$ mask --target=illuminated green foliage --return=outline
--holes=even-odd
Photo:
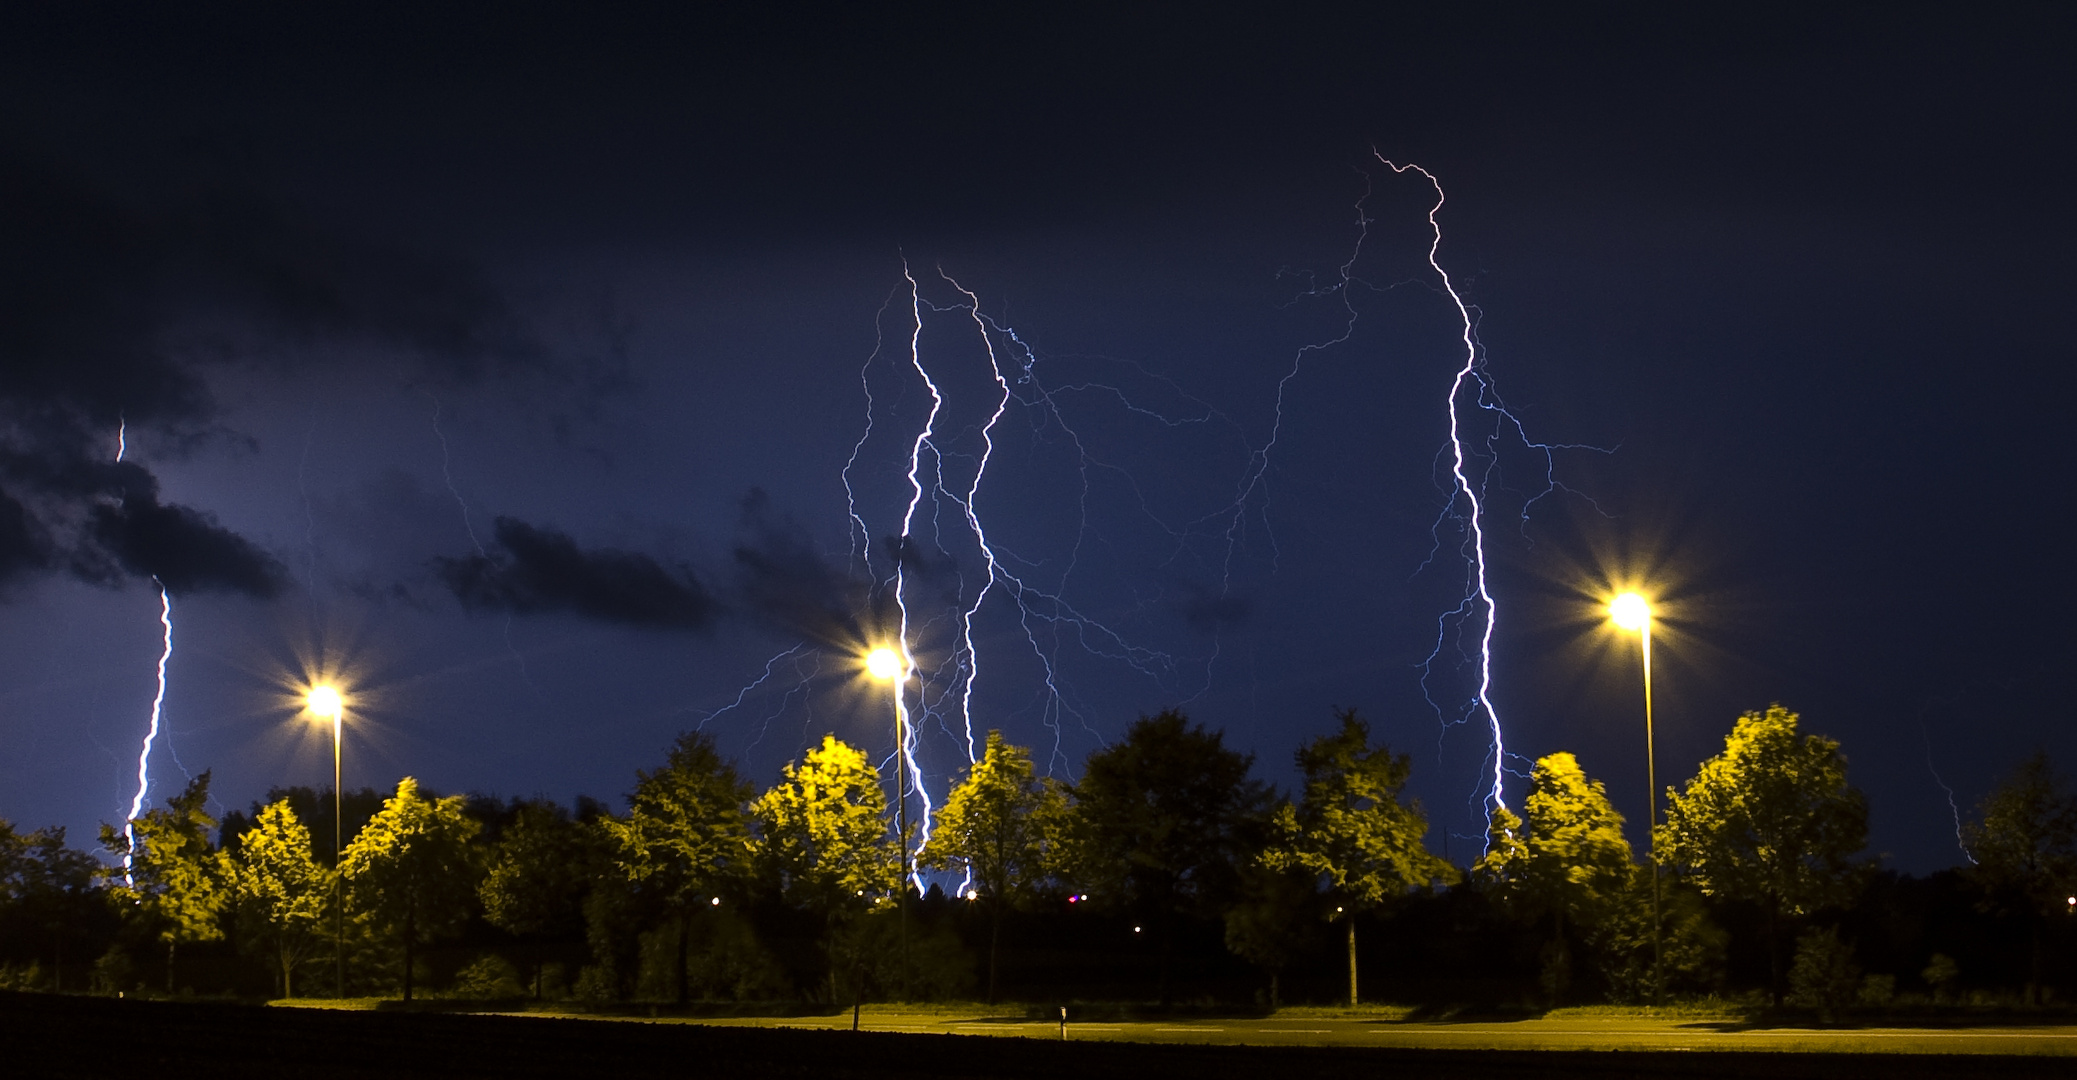
[[[889,834],[887,804],[878,772],[860,751],[827,734],[820,746],[808,750],[800,763],[785,765],[782,779],[756,800],[752,812],[759,826],[763,857],[780,878],[785,896],[799,906],[832,914],[884,904],[899,885],[899,853]]]
[[[800,763],[785,765],[781,781],[764,792],[753,804],[752,813],[758,827],[761,855],[788,903],[823,916],[831,999],[837,1000],[837,931],[840,925],[873,908],[892,904],[892,893],[901,886],[900,853],[890,834],[886,801],[879,775],[862,752],[827,734],[819,747],[808,749]]]
[[[1422,842],[1428,824],[1418,802],[1402,802],[1400,796],[1411,771],[1410,758],[1371,744],[1368,724],[1351,708],[1337,713],[1341,729],[1308,742],[1294,756],[1304,778],[1301,800],[1277,807],[1274,826],[1276,840],[1262,858],[1272,869],[1293,868],[1316,874],[1347,924],[1351,1004],[1358,1000],[1355,949],[1355,914],[1376,909],[1414,889],[1455,882],[1456,868],[1428,852]]]
[[[1547,994],[1555,1001],[1570,983],[1571,959],[1565,924],[1592,929],[1618,905],[1632,873],[1631,848],[1622,834],[1623,817],[1609,803],[1603,782],[1588,779],[1572,754],[1558,751],[1535,762],[1521,819],[1496,806],[1493,831],[1500,836],[1474,870],[1502,899],[1530,918],[1548,917],[1553,932],[1545,948],[1543,982]]]
[[[679,1002],[689,1000],[688,955],[693,913],[749,874],[753,851],[746,807],[753,789],[717,751],[710,736],[690,732],[676,739],[663,769],[639,773],[626,817],[600,819],[614,861],[637,889],[646,891],[672,913],[677,923],[676,991]]]
[[[997,988],[997,953],[1004,909],[1032,901],[1045,878],[1050,838],[1042,826],[1055,815],[1047,804],[1064,802],[1064,795],[1055,783],[1036,778],[1028,749],[1006,744],[999,731],[989,731],[982,759],[975,763],[936,813],[934,830],[918,861],[925,868],[961,872],[970,878],[979,901],[987,905],[991,916],[988,1000],[994,1002]]]
[[[429,800],[412,777],[402,779],[395,793],[346,848],[341,870],[352,885],[351,905],[371,917],[379,930],[395,938],[401,950],[404,1000],[412,1000],[414,983],[413,961],[416,947],[458,929],[468,919],[475,896],[475,853],[469,845],[482,826],[465,813],[466,799],[461,795]]]
[[[1847,782],[1845,760],[1836,741],[1816,735],[1798,736],[1798,716],[1777,704],[1740,717],[1721,754],[1705,761],[1684,792],[1668,790],[1669,804],[1656,841],[1660,859],[1680,869],[1707,894],[1754,902],[1767,912],[1771,981],[1777,1005],[1783,996],[1780,950],[1780,920],[1848,900],[1862,867],[1852,858],[1867,841],[1867,808],[1864,796]]]
[[[288,799],[275,801],[261,810],[253,827],[238,836],[229,865],[242,942],[263,946],[271,952],[280,972],[282,996],[293,997],[293,969],[318,943],[334,889],[333,873],[313,859],[309,830],[298,820]]]
[[[119,903],[129,904],[153,926],[156,939],[167,946],[169,993],[175,988],[174,961],[178,944],[221,940],[225,936],[220,918],[231,897],[229,868],[208,837],[218,823],[205,811],[211,774],[204,770],[162,808],[150,809],[132,823],[134,843],[115,827],[104,823],[101,828],[102,843],[113,855],[130,855],[132,883],[114,885],[111,891]]]

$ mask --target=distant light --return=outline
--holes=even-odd
[[[1652,616],[1651,605],[1643,596],[1634,592],[1626,592],[1612,599],[1609,605],[1609,614],[1617,626],[1628,631],[1638,631],[1647,626]]]
[[[1135,926],[1132,931],[1136,934],[1141,933],[1142,928],[1139,926]]]
[[[315,715],[326,718],[338,718],[343,712],[343,697],[335,687],[328,685],[318,685],[309,690],[305,697],[306,707]]]
[[[1344,909],[1339,905],[1336,909],[1336,914],[1342,913]]]
[[[967,893],[966,898],[971,901],[978,901],[978,890],[971,890]]]
[[[1067,898],[1067,902],[1071,904],[1076,903],[1079,899],[1079,897],[1075,895],[1071,895]]]
[[[871,650],[866,658],[866,667],[869,674],[876,679],[886,681],[894,680],[901,675],[903,668],[901,657],[894,649],[883,646]]]
[[[713,906],[719,906],[722,900],[718,897],[714,897],[709,903]]]

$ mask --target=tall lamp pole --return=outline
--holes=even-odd
[[[306,706],[315,716],[331,719],[334,755],[334,807],[335,953],[335,997],[344,998],[343,923],[343,796],[341,767],[344,701],[339,691],[330,685],[319,685],[306,694]]]
[[[906,815],[906,765],[907,751],[905,710],[902,697],[908,669],[903,657],[893,649],[884,646],[871,650],[866,661],[868,671],[874,678],[891,683],[896,726],[897,746],[897,826],[900,855],[900,886],[897,894],[900,934],[900,964],[904,998],[907,998],[909,957],[906,912],[907,893],[910,887],[909,838]]]
[[[1624,592],[1609,603],[1609,616],[1619,628],[1640,634],[1647,744],[1649,853],[1652,871],[1653,927],[1654,960],[1652,981],[1654,1004],[1660,1004],[1663,991],[1663,951],[1659,867],[1656,857],[1656,806],[1658,798],[1655,770],[1651,668],[1651,628],[1653,613],[1649,601],[1636,592]]]

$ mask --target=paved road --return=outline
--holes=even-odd
[[[1616,1017],[1543,1019],[1514,1022],[1418,1023],[1355,1019],[1296,1019],[1069,1023],[1066,1039],[1273,1046],[1328,1045],[1431,1049],[1526,1050],[1712,1050],[1883,1053],[2077,1055],[2077,1027],[2011,1027],[1931,1029],[1869,1028],[1819,1029],[1783,1027],[1754,1028],[1726,1022]],[[1062,1036],[1058,1024],[972,1016],[870,1011],[860,1021],[864,1030],[1029,1037],[1056,1040]],[[850,1016],[697,1020],[683,1022],[736,1026],[849,1029]]]

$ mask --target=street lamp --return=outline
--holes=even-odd
[[[344,974],[343,951],[343,791],[341,781],[341,770],[344,699],[339,690],[328,684],[320,684],[310,689],[305,696],[305,704],[308,711],[318,718],[331,720],[334,753],[335,909],[335,953],[336,971],[335,996],[343,999]]]
[[[1654,962],[1653,973],[1653,996],[1655,1005],[1660,1001],[1662,993],[1662,930],[1659,870],[1656,854],[1656,808],[1658,789],[1656,784],[1651,677],[1651,628],[1653,613],[1651,605],[1645,597],[1633,591],[1619,594],[1608,605],[1609,617],[1619,629],[1640,634],[1647,744],[1648,798],[1648,856],[1652,865]]]
[[[899,916],[902,977],[906,999],[908,948],[906,926],[906,896],[910,881],[908,838],[906,814],[906,760],[907,756],[906,721],[903,693],[908,666],[902,655],[890,647],[880,646],[869,651],[865,662],[867,671],[875,680],[891,683],[896,724],[897,746],[897,824],[901,871],[900,890],[897,895]]]

